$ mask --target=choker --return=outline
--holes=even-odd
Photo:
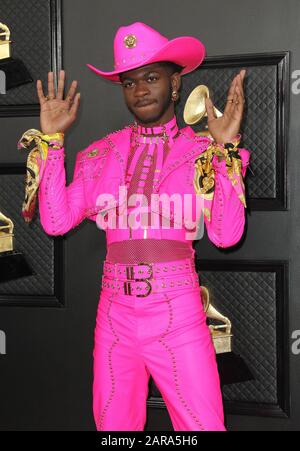
[[[132,141],[137,144],[144,143],[142,144],[150,143],[148,144],[162,143],[169,142],[167,143],[172,144],[176,135],[177,135],[179,130],[177,125],[176,116],[174,115],[172,119],[165,124],[153,127],[145,127],[140,125],[135,122],[132,128]]]

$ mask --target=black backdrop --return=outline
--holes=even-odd
[[[299,280],[297,276],[300,262],[297,251],[299,241],[298,224],[299,208],[296,198],[299,182],[298,131],[296,127],[300,106],[300,95],[292,94],[288,80],[300,64],[300,57],[298,48],[300,5],[297,0],[254,0],[250,3],[235,0],[202,2],[173,0],[148,2],[133,0],[129,3],[96,1],[62,0],[62,39],[49,49],[46,43],[60,30],[59,23],[53,24],[45,38],[45,59],[31,61],[26,51],[28,67],[34,69],[35,77],[46,79],[46,71],[61,66],[66,70],[68,85],[77,78],[82,100],[77,122],[68,132],[66,142],[68,183],[72,176],[76,152],[107,133],[128,123],[131,118],[124,105],[120,88],[103,80],[88,69],[85,64],[90,63],[109,71],[113,66],[112,43],[117,27],[136,21],[144,21],[170,38],[180,35],[196,35],[205,43],[208,56],[206,81],[211,79],[220,102],[228,83],[225,75],[218,84],[210,69],[221,59],[226,62],[223,74],[230,74],[241,65],[249,67],[248,89],[250,118],[254,111],[261,120],[263,110],[271,122],[250,127],[249,116],[245,133],[245,142],[254,153],[253,174],[247,183],[253,196],[247,216],[247,233],[241,245],[222,253],[205,238],[197,244],[197,253],[202,263],[204,280],[215,286],[216,294],[226,308],[242,309],[235,317],[239,346],[255,342],[259,343],[258,357],[265,357],[254,367],[260,384],[242,391],[239,387],[227,388],[227,398],[233,400],[226,408],[227,427],[231,430],[293,430],[299,429],[300,398],[297,389],[300,367],[300,357],[291,353],[290,338],[293,331],[299,328],[300,312],[298,304]],[[30,232],[20,223],[16,243],[25,252],[29,252],[28,241],[33,235],[36,239],[36,254],[30,256],[33,265],[37,265],[41,276],[35,284],[21,283],[0,288],[0,329],[5,332],[7,340],[6,355],[0,355],[1,380],[0,389],[0,429],[5,430],[94,430],[91,405],[93,331],[102,271],[102,262],[106,252],[104,233],[98,231],[94,223],[86,221],[62,240],[44,236],[37,223]],[[21,107],[1,109],[1,105],[15,102],[0,102],[1,155],[1,206],[5,205],[16,222],[22,196],[22,175],[25,157],[15,146],[25,129],[39,127],[34,89],[28,85],[25,96],[23,89]],[[166,410],[155,400],[149,403],[147,430],[173,430]],[[240,296],[231,299],[232,293],[229,288],[223,291],[218,287],[237,275],[240,287],[247,289],[247,296],[235,291]],[[34,35],[26,43],[29,54],[41,48],[43,42]],[[42,18],[48,13],[52,21],[61,12],[39,7],[40,2],[32,1],[33,6],[38,7]],[[269,87],[274,98],[270,104],[263,95]],[[238,329],[247,314],[248,328]],[[259,85],[259,70],[268,84]],[[48,2],[48,8],[53,8],[57,2]],[[290,55],[290,74],[287,66]],[[217,86],[224,90],[218,94]],[[240,57],[234,64],[234,56]]]

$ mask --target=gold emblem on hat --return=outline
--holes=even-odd
[[[135,35],[131,34],[129,35],[127,35],[124,39],[124,43],[127,49],[128,48],[134,48],[136,46],[137,40]]]

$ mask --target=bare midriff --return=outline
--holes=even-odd
[[[155,262],[170,261],[187,258],[193,258],[193,249],[190,248],[189,244],[177,240],[155,239],[136,239],[134,240],[128,240],[111,243],[108,249],[106,259],[113,263],[126,263]]]

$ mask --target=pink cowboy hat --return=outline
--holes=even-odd
[[[191,72],[201,64],[205,56],[205,47],[201,41],[191,36],[184,36],[169,40],[165,37],[149,26],[141,22],[136,22],[127,26],[123,26],[118,29],[114,39],[114,71],[104,72],[90,64],[86,65],[97,74],[116,83],[120,83],[119,74],[149,64],[162,61],[169,61],[177,64],[183,67],[181,75]]]

